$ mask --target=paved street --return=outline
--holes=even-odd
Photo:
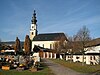
[[[55,75],[85,75],[87,74],[82,74],[72,70],[63,66],[52,61],[47,59],[43,59],[43,60],[45,63],[52,71]]]

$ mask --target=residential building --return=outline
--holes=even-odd
[[[94,39],[90,41],[86,44],[86,48],[84,50],[86,51],[84,55],[84,63],[88,64],[88,65],[92,64],[93,65],[100,64],[100,38],[95,38],[97,39]],[[83,62],[83,55],[80,53],[76,54],[66,54],[66,61],[71,60],[74,62]],[[61,54],[60,57],[60,59],[63,59],[63,54]]]

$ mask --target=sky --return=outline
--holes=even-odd
[[[44,33],[57,33],[62,32],[66,34],[68,35],[66,36],[72,36],[76,34],[80,28],[81,28],[85,25],[89,30],[90,32],[90,36],[93,38],[99,38],[100,36],[100,4],[100,0],[0,0],[0,39],[3,41],[15,41],[17,36],[21,41],[24,41],[27,34],[28,36],[30,31],[31,25],[31,21],[34,10],[36,10],[37,22],[38,28],[38,32],[39,34]]]

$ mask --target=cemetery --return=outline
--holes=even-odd
[[[3,70],[7,70],[16,69],[17,71],[28,70],[33,71],[37,71],[38,70],[38,66],[41,64],[39,64],[40,60],[37,56],[34,56],[34,54],[30,55],[20,55],[16,54],[13,50],[9,50],[9,51],[8,53],[6,49],[5,52],[0,55],[0,68]],[[36,55],[36,54],[35,53],[35,55]]]

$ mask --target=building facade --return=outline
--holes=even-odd
[[[85,50],[86,50],[85,54],[84,55],[84,63],[88,64],[89,65],[93,65],[100,64],[100,38],[96,38],[98,39],[94,39],[87,43],[86,46]],[[83,55],[81,54],[76,54],[70,55],[72,54],[66,54],[66,61],[71,60],[74,62],[83,62]],[[61,59],[63,59],[63,55],[61,53],[60,58]]]
[[[67,39],[64,33],[48,33],[42,34],[38,34],[37,27],[36,13],[35,10],[31,21],[32,22],[30,30],[30,38],[32,41],[32,51],[35,45],[45,48],[52,49],[53,49],[54,45],[54,43],[58,41],[59,41],[63,36],[65,40],[67,43]]]
[[[46,33],[44,34],[39,34],[33,38],[32,45],[32,49],[33,49],[35,45],[45,48],[52,49],[54,49],[54,45],[56,41],[57,43],[63,36],[64,38],[64,39],[67,43],[66,37],[64,33]]]

